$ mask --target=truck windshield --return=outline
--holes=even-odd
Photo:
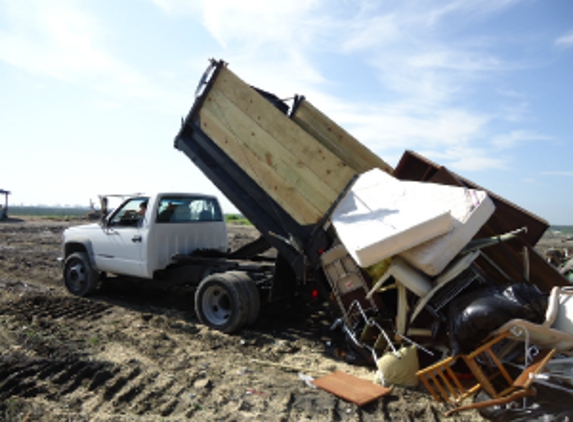
[[[156,220],[159,223],[176,223],[201,222],[222,221],[222,213],[218,203],[214,198],[196,197],[167,196],[160,199]]]

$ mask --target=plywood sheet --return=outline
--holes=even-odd
[[[314,380],[313,384],[320,388],[333,394],[343,399],[361,406],[390,393],[391,389],[354,376],[340,371],[336,371],[333,373]]]
[[[302,128],[310,134],[350,167],[358,173],[363,173],[374,168],[378,168],[392,174],[393,168],[385,162],[336,123],[305,99],[298,106],[291,118]]]
[[[220,91],[243,112],[247,118],[267,132],[273,138],[275,143],[280,144],[291,151],[299,161],[298,165],[304,165],[312,169],[316,176],[323,180],[338,191],[346,186],[349,180],[354,176],[355,172],[333,154],[322,146],[318,141],[308,134],[286,116],[274,107],[265,99],[225,67],[220,73],[212,89]]]
[[[280,205],[301,224],[314,224],[325,214],[354,176],[356,172],[272,105],[258,93],[225,68],[221,70],[204,103],[200,115],[203,130],[267,192]],[[313,212],[298,212],[298,208],[304,208],[306,204]],[[222,131],[226,132],[226,136],[221,136]]]
[[[321,207],[314,205],[313,201],[306,200],[307,196],[317,199],[306,183],[288,183],[278,174],[261,160],[260,152],[245,146],[229,129],[221,125],[219,120],[207,109],[203,108],[201,112],[201,129],[212,138],[225,153],[232,157],[235,162],[254,180],[288,213],[298,222],[309,224],[319,219],[322,214]]]

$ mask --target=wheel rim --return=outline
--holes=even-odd
[[[67,274],[66,279],[68,282],[69,287],[75,291],[80,291],[87,281],[87,277],[86,270],[83,264],[79,261],[73,261],[69,266],[67,270]]]
[[[225,289],[218,286],[210,286],[205,291],[202,297],[202,307],[203,313],[208,321],[214,325],[223,325],[229,320],[232,311],[231,300]]]

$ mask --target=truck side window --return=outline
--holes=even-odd
[[[190,208],[192,212],[193,218],[196,221],[200,221],[204,222],[209,221],[222,221],[222,215],[219,207],[217,202],[210,198],[200,198],[195,200],[190,204]]]
[[[195,197],[163,197],[159,204],[156,220],[159,223],[184,223],[197,222],[222,221],[222,214],[217,201],[211,198]]]
[[[164,199],[159,203],[157,218],[156,222],[170,222],[173,216],[174,211],[177,206],[175,203],[168,199]]]

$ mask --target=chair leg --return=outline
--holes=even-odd
[[[525,397],[535,395],[536,391],[532,388],[516,391],[508,396],[503,397],[482,402],[473,403],[452,409],[445,413],[445,416],[448,417],[462,411],[498,405],[502,405]]]

